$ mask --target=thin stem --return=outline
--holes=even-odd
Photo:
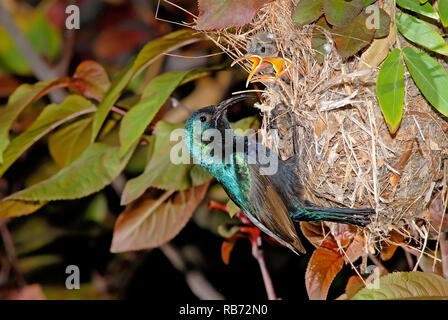
[[[440,252],[442,261],[442,265],[443,275],[447,280],[448,278],[448,232],[442,232],[440,236],[440,244],[439,242],[440,248]]]
[[[252,248],[252,253],[254,257],[257,261],[259,265],[262,275],[267,294],[269,300],[278,300],[277,296],[276,296],[271,277],[267,269],[264,257],[264,253],[260,246],[256,244],[253,243]]]
[[[34,50],[30,43],[21,32],[10,14],[4,7],[0,1],[0,24],[4,26],[15,43],[29,64],[36,78],[42,81],[58,78],[57,72],[48,66]],[[65,95],[64,91],[58,90],[50,93],[50,96],[54,103],[59,103],[64,99]]]
[[[404,251],[405,255],[409,268],[409,270],[413,270],[414,266],[414,263],[413,258],[410,252],[409,252],[405,250]]]
[[[380,269],[381,273],[389,273],[388,271],[376,256],[372,254],[369,254],[369,257],[376,266]]]
[[[14,243],[8,228],[7,227],[7,221],[3,221],[0,225],[0,232],[10,265],[13,267],[16,272],[18,276],[18,282],[20,287],[24,287],[26,284],[25,280],[24,280],[23,276],[18,268],[18,263]]]
[[[114,106],[111,107],[111,111],[112,111],[118,114],[123,115],[123,116],[127,114],[127,111],[126,111]]]

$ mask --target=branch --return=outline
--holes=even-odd
[[[442,262],[443,277],[444,276],[447,280],[448,278],[448,232],[444,232],[440,234],[440,243],[439,243]]]
[[[268,271],[266,265],[264,257],[264,253],[262,249],[257,244],[253,242],[252,245],[252,253],[254,257],[257,261],[259,265],[262,275],[267,294],[269,300],[278,300],[278,299],[275,293],[272,280]]]
[[[60,77],[67,76],[71,60],[72,60],[75,41],[75,34],[74,30],[70,29],[72,30],[67,30],[64,32],[64,36],[65,40],[64,43],[64,47],[61,60],[60,60],[55,68],[56,72],[56,74]]]
[[[25,287],[26,283],[18,267],[18,264],[16,252],[13,240],[10,233],[8,228],[7,227],[8,220],[3,220],[5,221],[0,221],[0,232],[3,243],[10,265],[15,270],[18,277],[18,282],[20,287]]]
[[[165,244],[159,248],[166,257],[176,269],[184,274],[186,281],[190,288],[193,293],[199,298],[205,300],[223,300],[224,298],[209,282],[201,272],[197,270],[188,270],[184,259],[178,249],[173,246],[169,244]]]
[[[9,12],[5,9],[2,3],[0,1],[0,24],[4,26],[25,58],[28,62],[33,72],[37,79],[41,81],[53,79],[59,77],[56,71],[49,67],[47,63],[41,59],[37,53],[35,52],[30,43],[25,37],[19,29],[13,19]],[[64,92],[61,90],[50,92],[51,99],[55,102],[61,102],[64,98]]]
[[[381,273],[388,274],[389,272],[376,256],[372,254],[370,254],[368,255],[370,259],[379,269]]]

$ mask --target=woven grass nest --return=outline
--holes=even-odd
[[[321,206],[341,206],[357,208],[370,207],[376,209],[376,215],[365,233],[370,254],[393,229],[407,238],[412,238],[420,249],[429,232],[427,208],[437,190],[441,189],[447,180],[448,162],[448,123],[421,95],[410,78],[406,77],[406,97],[401,127],[395,135],[390,134],[376,98],[376,79],[379,68],[370,68],[357,57],[342,61],[329,35],[327,39],[327,53],[323,64],[317,63],[311,43],[313,25],[298,27],[294,25],[291,18],[295,3],[287,0],[278,0],[268,4],[259,10],[251,25],[231,30],[222,30],[206,34],[235,61],[246,54],[247,41],[257,33],[264,32],[274,35],[279,56],[289,58],[292,63],[289,70],[290,78],[280,77],[275,83],[266,82],[259,86],[263,102],[255,105],[263,113],[262,133],[266,144],[286,159],[292,154],[290,114],[295,115],[299,151],[298,168],[306,186],[306,198]],[[249,61],[238,61],[241,67],[248,71],[250,67]],[[272,129],[274,122],[279,129],[277,134]]]

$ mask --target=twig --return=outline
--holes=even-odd
[[[18,277],[18,281],[19,287],[24,287],[26,284],[25,280],[23,276],[18,268],[18,264],[15,247],[10,233],[8,228],[7,227],[7,219],[6,221],[2,221],[0,224],[0,232],[10,265],[14,268]]]
[[[75,34],[74,30],[70,29],[71,30],[66,30],[64,33],[64,39],[65,37],[64,45],[63,54],[61,59],[58,64],[55,68],[56,72],[59,77],[67,76],[69,67],[73,56],[73,51],[75,40]]]
[[[373,261],[376,266],[380,269],[381,273],[389,273],[388,271],[375,255],[371,254],[369,254],[369,259]]]
[[[210,283],[200,271],[196,270],[188,270],[187,266],[182,255],[177,248],[170,244],[165,244],[159,248],[166,257],[176,269],[184,274],[186,281],[190,288],[193,293],[199,298],[205,300],[224,300],[224,298]]]
[[[123,115],[123,116],[127,114],[127,111],[121,109],[115,106],[113,106],[111,107],[111,111],[112,111],[118,114]]]
[[[252,253],[254,257],[257,261],[259,265],[262,275],[267,294],[269,300],[276,300],[278,299],[276,295],[270,275],[267,269],[264,257],[264,253],[260,246],[252,241]]]
[[[57,78],[58,76],[57,72],[48,66],[39,56],[34,50],[30,43],[18,28],[12,17],[0,1],[0,24],[4,26],[6,29],[29,64],[36,78],[42,81]],[[59,103],[64,99],[65,93],[61,90],[50,92],[50,96],[54,103]]]
[[[443,232],[440,236],[440,244],[439,242],[440,248],[440,252],[442,260],[442,265],[443,275],[447,280],[448,278],[448,234],[447,232]]]
[[[405,255],[409,268],[409,270],[413,270],[414,266],[414,262],[412,256],[410,252],[406,250],[404,250]]]
[[[427,243],[429,235],[429,229],[427,232],[426,229],[423,225],[422,229],[424,229],[425,234],[424,241],[421,253],[417,260],[416,265],[415,263],[413,271],[416,271],[424,254],[425,250],[427,246]]]

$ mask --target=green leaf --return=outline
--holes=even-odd
[[[48,105],[29,128],[23,133],[11,141],[4,153],[4,162],[0,167],[0,177],[5,172],[20,155],[34,143],[42,137],[60,125],[82,115],[94,112],[97,108],[90,101],[78,95],[69,95],[60,105],[54,104]]]
[[[141,196],[149,187],[154,187],[165,190],[185,190],[195,186],[200,186],[212,178],[210,175],[197,165],[193,164],[186,164],[191,162],[189,154],[182,140],[170,141],[170,136],[174,130],[179,130],[177,138],[183,137],[183,124],[170,124],[159,120],[154,131],[155,141],[150,160],[146,166],[145,171],[139,176],[128,181],[123,192],[121,200],[121,204],[127,204]],[[173,164],[171,157],[171,151],[174,146],[179,147],[181,154],[180,164]]]
[[[98,193],[90,202],[86,210],[85,215],[86,219],[96,222],[99,224],[103,223],[108,213],[108,204],[107,199],[103,192],[102,193]]]
[[[396,3],[401,7],[420,14],[430,18],[437,19],[435,20],[439,19],[439,16],[430,3],[428,2],[421,4],[415,0],[396,0]]]
[[[372,4],[378,0],[363,0],[363,7],[366,7]]]
[[[48,142],[49,151],[51,155],[61,169],[72,162],[81,155],[90,143],[91,131],[91,126],[93,117],[90,117],[76,121],[59,130],[49,137]]]
[[[176,88],[181,85],[199,78],[208,74],[212,71],[222,69],[220,65],[207,68],[198,68],[190,71],[178,72],[171,72],[160,75],[154,78],[146,87],[139,102],[134,105],[124,117],[121,123],[119,135],[121,147],[120,154],[124,154],[133,143],[139,139],[160,109]]]
[[[122,159],[118,155],[119,146],[106,145],[102,143],[94,143],[87,148],[81,156],[68,166],[62,169],[56,174],[50,178],[21,191],[15,193],[7,197],[7,199],[23,200],[28,201],[46,201],[76,199],[84,197],[94,193],[102,189],[113,181],[120,173],[124,168],[133,152],[133,147]]]
[[[323,0],[323,10],[325,14],[325,17],[330,24],[337,26],[344,26],[348,24],[362,11],[363,5],[363,0]]]
[[[397,26],[399,30],[407,39],[420,45],[429,50],[434,51],[443,55],[448,55],[448,46],[443,37],[427,23],[419,19],[407,14],[403,13],[396,13],[396,20]]]
[[[234,217],[237,212],[241,210],[231,199],[229,199],[226,205],[228,210],[229,215],[231,218]]]
[[[55,264],[64,262],[61,256],[48,254],[43,255],[39,255],[24,257],[19,259],[17,263],[18,263],[18,267],[21,273],[25,274],[30,273]]]
[[[379,278],[379,289],[374,289],[364,288],[357,293],[353,298],[353,300],[434,300],[448,300],[448,281],[440,276],[432,273],[414,272],[395,272]]]
[[[380,70],[377,80],[377,95],[381,109],[389,129],[392,134],[396,132],[401,121],[403,112],[405,88],[404,85],[404,69],[402,56],[400,49],[393,49],[384,62]]]
[[[334,40],[336,44],[337,49],[339,53],[343,59],[347,58],[355,54],[360,50],[368,45],[373,39],[376,31],[374,28],[368,29],[366,23],[367,17],[368,16],[364,13],[355,17],[349,24],[342,26],[334,26],[331,32]]]
[[[254,130],[259,128],[260,124],[258,118],[255,116],[251,116],[239,120],[230,124],[232,130],[242,130],[243,132],[247,130],[252,129]]]
[[[51,243],[63,235],[65,231],[50,225],[42,216],[35,216],[24,220],[23,224],[22,224],[12,232],[12,236],[18,255],[24,255],[40,249]]]
[[[56,84],[57,80],[47,80],[49,81],[38,82],[34,85],[24,84],[17,88],[11,95],[5,108],[0,111],[0,164],[3,163],[3,153],[9,142],[9,131],[14,121],[26,107],[38,100],[43,95],[47,92]]]
[[[4,200],[0,202],[0,219],[10,218],[17,217],[30,214],[36,211],[46,204],[46,202],[29,202],[10,200]]]
[[[111,248],[111,252],[120,252],[145,249],[157,247],[171,240],[179,233],[189,220],[194,212],[205,196],[208,187],[208,183],[201,186],[184,191],[178,192],[173,199],[166,201],[171,195],[173,191],[167,191],[158,199],[142,199],[131,204],[126,209],[118,218],[115,225],[114,230]]]
[[[417,86],[429,102],[440,112],[446,116],[448,116],[448,74],[444,68],[434,59],[425,53],[412,47],[407,47],[403,49],[405,61],[409,71],[413,79]]]
[[[302,26],[310,23],[319,18],[322,14],[323,7],[322,0],[300,0],[297,5],[293,14],[293,20],[296,25]]]
[[[41,161],[38,164],[37,168],[40,168],[37,170],[33,170],[27,177],[25,181],[25,187],[28,187],[38,183],[47,179],[55,174],[59,171],[60,167],[51,159],[45,158],[45,160]]]
[[[62,38],[59,30],[53,26],[43,12],[37,9],[30,14],[22,14],[18,13],[15,17],[19,27],[37,54],[53,61],[60,53],[62,45]],[[13,73],[21,75],[30,75],[32,71],[27,61],[6,30],[0,25],[0,66]]]
[[[170,72],[158,76],[150,82],[143,92],[141,100],[128,111],[121,122],[119,134],[121,147],[120,150],[120,155],[124,154],[134,142],[138,140],[159,110],[185,77],[188,72]]]
[[[111,108],[116,102],[124,89],[132,79],[153,62],[162,54],[171,51],[188,44],[198,41],[202,36],[193,30],[184,29],[169,34],[161,38],[149,42],[140,52],[134,62],[128,65],[114,80],[99,106],[93,122],[92,141],[95,140]]]
[[[439,0],[438,3],[438,8],[441,21],[444,27],[447,27],[448,25],[448,0]]]
[[[312,49],[315,50],[315,58],[318,62],[322,64],[327,54],[327,49],[326,51],[327,43],[327,38],[323,30],[330,31],[330,28],[324,17],[321,17],[315,24],[313,28],[312,35],[311,43],[312,45]]]

